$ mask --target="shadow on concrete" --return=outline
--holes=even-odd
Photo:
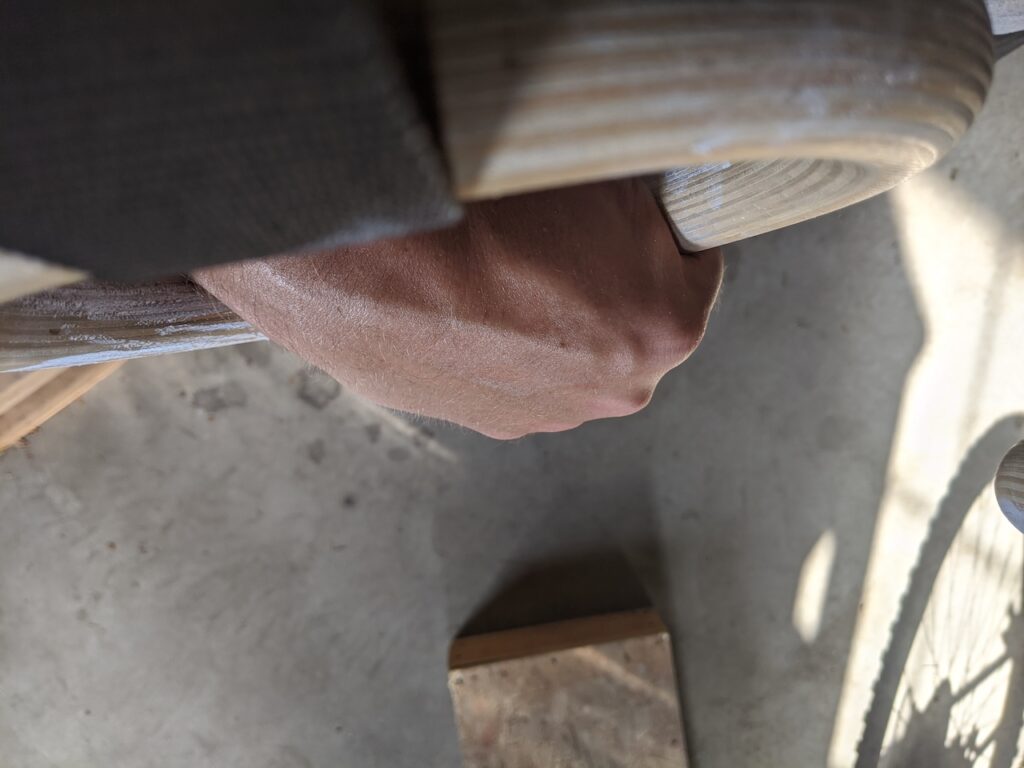
[[[454,764],[459,759],[443,664],[449,641],[460,629],[553,619],[564,611],[616,606],[643,592],[671,627],[692,762],[701,768],[826,765],[906,377],[925,336],[885,198],[728,248],[725,292],[701,350],[662,383],[649,409],[637,416],[503,445],[449,428],[436,430],[455,460],[417,459],[417,440],[341,396],[319,410],[296,387],[299,363],[286,355],[215,352],[138,362],[101,397],[87,399],[0,462],[3,668],[0,742],[12,765],[44,765],[47,744],[96,763],[148,765],[251,764],[289,766],[346,764],[397,767]],[[942,166],[971,196],[1019,229],[1019,198],[1005,193],[1018,157],[988,120]],[[792,613],[805,562],[823,536],[834,536],[835,552],[813,635],[796,632]],[[186,389],[244,381],[249,404],[216,414],[196,413]],[[949,707],[939,691],[928,721]],[[641,587],[621,585],[615,574],[631,574]],[[999,63],[1019,67],[1020,51]],[[1003,126],[1016,115],[1004,105]]]
[[[613,552],[577,556],[567,560],[555,560],[530,566],[492,596],[471,616],[458,635],[471,635],[648,607],[650,599],[632,567],[621,554]]]
[[[1005,652],[981,669],[958,690],[954,690],[948,678],[944,678],[937,686],[931,698],[920,711],[912,706],[901,737],[879,754],[886,723],[873,721],[870,715],[858,758],[858,765],[874,767],[882,763],[895,768],[913,768],[917,766],[935,766],[941,768],[972,768],[988,755],[987,768],[1013,768],[1019,737],[1024,726],[1024,610],[1009,612],[1009,624],[1003,636]],[[955,722],[954,706],[1005,666],[1010,666],[1000,717],[991,734],[981,735],[977,729],[964,731],[962,722]],[[1020,585],[1024,595],[1024,577]],[[878,741],[873,740],[878,732]]]
[[[505,445],[465,433],[450,433],[448,443],[463,441],[466,481],[433,516],[434,551],[439,556],[451,635],[493,630],[645,605],[664,591],[664,579],[657,546],[658,534],[643,452],[619,461],[603,445],[541,436]]]
[[[866,728],[860,745],[861,763],[866,768],[875,764],[880,754],[889,714],[894,703],[900,678],[943,562],[973,503],[991,484],[995,471],[1007,450],[1018,441],[1024,420],[1020,415],[1005,417],[991,427],[971,448],[950,485],[931,523],[929,531],[902,602],[900,614],[894,627],[879,679],[875,686],[872,705],[866,717]],[[935,733],[925,727],[923,736],[940,746],[945,742],[946,729]],[[935,704],[939,709],[943,697],[937,694]],[[921,723],[929,722],[928,717],[922,717]]]
[[[671,625],[676,631],[683,687],[691,712],[691,747],[696,761],[708,764],[826,765],[887,471],[892,441],[907,374],[923,342],[924,332],[903,266],[897,232],[887,199],[877,198],[845,211],[729,248],[733,275],[703,350],[666,383],[664,413],[658,420],[660,449],[651,480],[667,503],[663,524],[666,562],[674,563]],[[835,549],[814,638],[801,637],[792,621],[805,560],[824,536],[834,537]]]
[[[567,434],[534,436],[510,445],[450,432],[443,437],[464,459],[468,482],[459,490],[457,503],[434,511],[434,536],[453,636],[483,605],[539,562],[586,563],[588,552],[617,553],[628,563],[672,631],[691,755],[702,767],[751,764],[825,765],[885,479],[891,442],[907,373],[922,344],[923,330],[904,270],[887,199],[879,198],[839,213],[727,248],[727,285],[698,354],[663,381],[650,407],[636,417],[594,423]],[[807,643],[792,626],[793,605],[806,555],[826,531],[838,542],[817,637]],[[537,595],[578,578],[556,570],[533,584]],[[553,607],[536,604],[537,615],[555,619]]]
[[[988,492],[998,466],[1008,449],[1019,441],[1024,422],[1024,416],[1016,414],[1002,419],[988,429],[969,450],[934,515],[901,605],[873,692],[872,702],[865,718],[865,727],[858,749],[858,768],[874,768],[882,755],[882,746],[900,682],[942,565],[973,504],[982,493]],[[956,765],[955,759],[967,766],[975,764],[967,756],[976,745],[947,743],[951,710],[959,695],[946,680],[938,689],[926,708],[913,716],[902,741],[889,749],[892,765]],[[1010,768],[1020,727],[1021,710],[1004,711],[1005,728],[997,729],[993,768]],[[1021,653],[1024,649],[1007,646],[1007,659],[1016,659],[1015,666],[1024,663]],[[1012,617],[1006,638],[1016,637],[1013,627],[1020,622],[1020,616]],[[1012,709],[1015,705],[1012,694],[1006,702]],[[949,670],[935,669],[936,674],[945,674]],[[1016,669],[1017,679],[1024,672]],[[977,681],[965,687],[975,687]]]
[[[481,604],[537,561],[572,560],[586,552],[622,552],[673,633],[691,755],[699,766],[827,764],[887,472],[907,376],[924,342],[925,334],[889,201],[885,195],[828,216],[727,247],[726,286],[704,342],[694,357],[662,382],[649,409],[634,417],[590,424],[565,435],[537,436],[503,446],[462,434],[444,434],[464,459],[467,478],[458,503],[435,511],[434,536],[453,634]],[[1006,105],[1006,80],[1020,68],[1012,56],[999,64],[990,117],[935,170],[1014,230],[1019,199],[991,185],[1020,154],[1005,142],[1014,113]],[[824,536],[836,545],[813,638],[798,633],[793,622],[805,561]],[[981,428],[967,414],[965,440]],[[899,567],[901,573],[918,554],[915,547]],[[983,369],[984,359],[970,359],[964,364]],[[564,577],[549,575],[549,588]]]

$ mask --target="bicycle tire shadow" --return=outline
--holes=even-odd
[[[973,688],[999,666],[992,664],[960,691],[955,691],[948,677],[940,682],[928,703],[921,710],[914,707],[903,736],[882,754],[882,746],[902,674],[944,560],[976,499],[987,490],[1004,455],[1019,439],[1024,423],[1024,415],[1016,414],[1001,419],[986,431],[970,448],[940,503],[929,529],[900,608],[875,686],[858,752],[857,768],[871,768],[879,763],[879,755],[890,766],[932,765],[953,768],[972,766],[990,744],[977,742],[977,730],[963,738],[947,739],[953,707],[964,694],[964,689]],[[1012,664],[1009,692],[999,723],[991,740],[996,745],[991,768],[1011,768],[1024,710],[1024,611],[1010,611],[1009,625],[1003,636],[1006,650],[1002,660]]]

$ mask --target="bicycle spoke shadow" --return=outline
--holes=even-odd
[[[1009,610],[1009,625],[1004,635],[1005,653],[990,664],[964,688],[974,688],[1005,664],[1012,665],[1007,688],[1008,692],[999,721],[992,735],[982,739],[977,728],[965,735],[949,736],[954,706],[964,695],[964,691],[954,691],[948,679],[940,683],[926,706],[920,710],[914,707],[903,736],[886,750],[882,757],[887,766],[931,766],[935,768],[971,768],[990,747],[994,747],[990,768],[1012,768],[1020,732],[1024,722],[1024,611]]]
[[[947,675],[938,685],[926,705],[919,710],[914,704],[903,735],[883,752],[882,746],[901,679],[942,566],[968,514],[979,495],[989,491],[995,472],[1006,451],[1020,439],[1024,416],[1017,414],[1000,419],[971,447],[937,509],[906,592],[885,653],[858,751],[858,768],[872,768],[882,760],[886,766],[933,766],[945,768],[970,768],[990,747],[994,747],[990,768],[1011,768],[1024,715],[1024,611],[1008,609],[1008,626],[1002,636],[1006,651],[956,690]],[[1007,696],[999,722],[990,736],[980,740],[977,727],[967,734],[949,735],[953,707],[1006,663],[1012,664]],[[1021,590],[1024,595],[1024,574],[1021,574]]]

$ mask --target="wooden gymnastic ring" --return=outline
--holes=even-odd
[[[85,281],[38,293],[0,306],[0,371],[20,371],[94,363],[221,346],[264,339],[263,335],[198,286],[182,278],[130,285]]]
[[[564,0],[544,4],[526,0],[438,0],[433,4],[431,30],[442,136],[458,196],[466,201],[616,177],[652,175],[664,209],[683,244],[694,251],[731,242],[833,211],[886,190],[937,161],[963,135],[981,107],[992,73],[992,35],[983,0],[738,0],[729,3],[658,0]],[[15,370],[206,347],[260,337],[251,327],[186,282],[124,289],[86,284],[62,288],[0,307],[0,370]],[[125,299],[144,304],[133,310]]]
[[[937,161],[966,131],[986,96],[992,72],[992,36],[983,0],[795,0],[719,2],[565,0],[557,2],[438,0],[434,16],[434,51],[443,140],[459,198],[471,200],[607,178],[661,173],[661,200],[683,243],[695,251],[728,243],[824,214],[882,192]]]

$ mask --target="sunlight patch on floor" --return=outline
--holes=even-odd
[[[822,533],[810,550],[802,566],[793,609],[793,624],[804,643],[811,645],[816,639],[820,631],[830,579],[835,558],[836,539],[834,531],[829,530]]]
[[[932,170],[903,185],[890,195],[905,266],[914,291],[925,332],[923,347],[907,378],[866,578],[863,600],[830,749],[830,765],[837,768],[853,765],[864,716],[908,579],[928,530],[928,522],[971,444],[999,419],[1024,411],[1024,244],[1020,222],[1003,222],[968,196],[942,171]],[[929,612],[942,605],[942,615],[925,614],[932,630],[980,648],[971,663],[977,665],[999,650],[1005,616],[993,615],[1021,598],[1020,557],[1013,554],[1014,533],[989,498],[970,513],[939,578]],[[934,670],[932,674],[948,677],[954,689],[968,680],[970,669]],[[997,561],[1017,579],[984,572],[984,560]],[[983,604],[989,621],[979,623],[960,613]],[[981,593],[974,602],[955,592],[957,584],[968,584]],[[968,540],[979,526],[987,531],[971,555]],[[925,697],[936,692],[935,677],[920,689]],[[921,658],[923,639],[918,636],[910,659]],[[987,696],[990,709],[1001,705],[999,693]],[[920,515],[920,504],[908,504],[908,499],[926,502],[927,515]]]

